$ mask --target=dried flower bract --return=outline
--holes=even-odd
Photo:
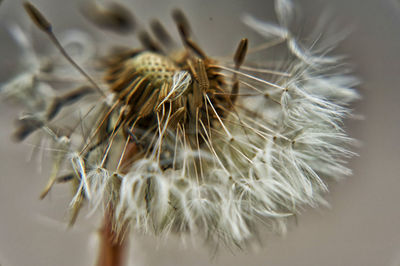
[[[84,201],[93,209],[112,210],[115,231],[122,234],[128,227],[148,233],[185,232],[230,246],[243,244],[254,237],[259,223],[275,231],[283,231],[288,218],[298,213],[302,206],[315,206],[324,202],[322,194],[328,190],[324,180],[349,175],[351,171],[344,166],[345,159],[353,155],[346,147],[351,141],[342,128],[343,119],[351,115],[347,105],[359,96],[351,87],[357,84],[357,79],[347,75],[340,58],[326,55],[330,48],[309,50],[290,30],[294,10],[290,0],[277,0],[275,4],[279,24],[266,23],[248,15],[243,20],[251,28],[266,38],[266,43],[256,46],[244,38],[239,43],[231,60],[223,61],[209,56],[193,39],[188,20],[180,10],[172,11],[183,45],[179,47],[159,21],[151,22],[152,35],[137,27],[130,12],[121,5],[99,6],[93,2],[84,8],[90,20],[98,26],[124,34],[135,32],[143,47],[135,49],[121,45],[107,54],[100,54],[87,34],[75,31],[58,39],[53,32],[52,26],[31,3],[24,6],[37,26],[47,34],[57,50],[44,56],[35,55],[28,39],[18,27],[13,28],[12,34],[24,50],[27,59],[26,70],[2,86],[2,95],[26,104],[26,112],[21,116],[15,138],[20,141],[28,137],[33,141],[37,138],[44,150],[51,150],[53,165],[49,182],[40,197],[44,197],[56,182],[73,183],[74,194],[71,203],[72,223]]]

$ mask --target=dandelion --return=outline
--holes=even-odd
[[[35,55],[26,36],[19,28],[12,28],[13,35],[30,60],[26,71],[4,85],[1,92],[7,97],[27,104],[27,111],[21,117],[14,137],[20,141],[28,137],[49,140],[53,161],[53,168],[49,182],[42,194],[44,198],[56,182],[71,182],[75,191],[70,204],[73,224],[83,203],[87,202],[91,209],[104,211],[116,236],[123,236],[129,229],[151,234],[183,233],[195,237],[202,236],[211,243],[241,247],[254,238],[260,224],[274,232],[285,231],[287,220],[300,212],[302,207],[324,204],[323,194],[327,191],[326,181],[348,175],[352,172],[345,166],[346,159],[354,155],[347,147],[354,141],[343,131],[343,120],[351,115],[349,104],[359,96],[353,88],[358,80],[348,75],[341,58],[328,55],[332,47],[318,48],[314,43],[308,47],[299,41],[290,29],[294,12],[293,4],[288,0],[277,0],[275,4],[279,24],[264,22],[247,14],[242,20],[253,30],[266,38],[266,43],[250,47],[247,38],[240,41],[232,59],[216,59],[208,55],[192,38],[189,23],[182,11],[176,9],[172,14],[184,46],[178,46],[158,20],[150,24],[155,40],[143,29],[137,30],[132,16],[128,10],[117,4],[103,5],[91,3],[85,9],[89,20],[103,28],[124,34],[135,31],[142,44],[142,48],[117,47],[107,54],[99,54],[87,35],[77,32],[59,41],[45,17],[30,2],[24,5],[34,22],[55,44],[56,51],[43,57]],[[75,53],[67,53],[69,46],[79,47]],[[263,55],[268,56],[273,50],[274,56],[260,60]]]

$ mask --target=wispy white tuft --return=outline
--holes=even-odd
[[[242,19],[244,23],[255,30],[260,34],[266,38],[269,39],[279,38],[280,39],[287,39],[290,33],[289,32],[287,28],[272,23],[261,21],[257,19],[250,15],[244,15]]]
[[[172,101],[180,97],[187,89],[190,84],[191,80],[191,78],[190,74],[186,71],[181,71],[176,73],[175,73],[173,77],[173,82],[170,91],[166,97],[161,101],[157,108],[158,108],[163,105],[166,101]]]
[[[289,27],[292,21],[294,13],[294,9],[293,4],[291,0],[275,0],[275,11],[277,15],[278,20],[282,26]]]
[[[83,159],[79,154],[75,153],[71,155],[71,161],[72,167],[79,178],[80,180],[80,184],[75,196],[72,202],[75,202],[78,197],[79,197],[81,193],[84,193],[89,200],[91,199],[91,195],[90,186],[88,181],[88,177],[87,177],[85,164]]]

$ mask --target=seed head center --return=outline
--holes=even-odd
[[[175,72],[179,70],[178,66],[170,59],[167,57],[156,53],[150,52],[143,52],[131,59],[129,63],[138,73],[145,77],[149,80],[154,84],[159,84],[165,82],[172,83],[173,76]]]

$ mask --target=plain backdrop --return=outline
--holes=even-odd
[[[350,61],[354,63],[356,75],[364,81],[359,89],[363,99],[354,105],[355,113],[362,115],[365,119],[347,121],[347,128],[351,135],[361,141],[362,145],[354,150],[360,155],[350,160],[350,167],[355,171],[353,176],[338,183],[329,184],[330,193],[326,196],[332,208],[306,209],[290,227],[287,236],[269,236],[262,247],[252,251],[232,252],[222,250],[214,257],[200,244],[194,245],[187,243],[185,248],[175,237],[159,241],[152,238],[135,235],[131,242],[129,265],[145,266],[158,265],[260,265],[287,266],[291,265],[320,266],[348,265],[357,266],[371,265],[400,266],[400,144],[400,4],[394,0],[300,0],[295,3],[301,8],[303,19],[306,23],[298,28],[311,29],[317,17],[331,13],[329,24],[336,24],[339,31],[351,26],[352,32],[337,49],[337,53],[348,55]],[[34,266],[49,265],[91,265],[95,254],[95,231],[99,223],[96,216],[87,217],[85,209],[73,229],[66,229],[67,209],[70,192],[65,186],[59,186],[43,201],[39,201],[38,196],[48,177],[41,172],[37,158],[28,161],[33,143],[14,144],[10,139],[14,121],[21,110],[2,101],[0,110],[0,266],[30,265]],[[142,24],[155,17],[161,19],[170,28],[174,29],[169,15],[172,8],[180,7],[187,13],[199,43],[212,55],[230,55],[241,37],[259,40],[256,34],[245,27],[240,21],[241,14],[248,13],[265,20],[275,20],[271,0],[222,0],[218,1],[170,0],[159,1],[125,0]],[[7,28],[14,23],[29,25],[20,1],[4,0],[0,7],[0,82],[4,81],[15,73],[16,61],[20,52],[8,35]],[[97,31],[80,16],[78,10],[79,1],[45,0],[33,1],[54,24],[56,33],[71,28],[93,31],[94,38],[110,40],[110,33]],[[43,34],[33,29],[37,50],[44,50],[50,46]],[[120,38],[134,46],[138,43],[130,38]],[[113,36],[112,41],[119,41],[118,36]]]

